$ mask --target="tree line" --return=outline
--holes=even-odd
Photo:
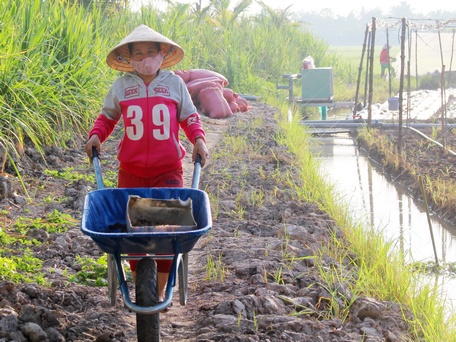
[[[407,2],[402,2],[386,11],[379,7],[368,11],[363,8],[351,10],[346,16],[336,15],[331,9],[326,8],[319,11],[307,12],[293,12],[292,6],[288,9],[290,14],[294,20],[302,23],[304,28],[330,45],[335,46],[345,45],[349,46],[358,45],[362,45],[364,37],[366,26],[371,23],[373,17],[389,19],[394,18],[407,18],[415,20],[439,20],[443,21],[456,18],[456,11],[452,11],[440,9],[427,13],[415,13]],[[393,31],[389,33],[390,41],[393,44],[399,44],[400,32]],[[381,33],[378,33],[378,42],[383,42],[387,40],[382,38]]]

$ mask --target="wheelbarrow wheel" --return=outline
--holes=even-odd
[[[158,301],[157,284],[157,270],[155,261],[151,258],[144,258],[139,260],[136,267],[136,281],[135,285],[136,295],[136,303],[137,305],[146,307],[156,305]],[[156,342],[160,341],[160,328],[159,313],[153,314],[142,314],[136,313],[137,334],[138,342]]]

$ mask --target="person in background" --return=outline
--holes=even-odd
[[[390,57],[389,52],[391,46],[387,44],[385,44],[382,49],[379,57],[381,68],[381,76],[382,78],[386,76],[386,73],[390,66],[390,62],[393,61],[395,61],[395,58]]]
[[[101,145],[109,136],[122,118],[125,132],[118,146],[117,157],[119,161],[118,180],[118,188],[169,187],[183,187],[183,171],[182,162],[186,151],[179,138],[179,130],[183,130],[187,138],[193,145],[193,162],[200,154],[202,167],[208,158],[208,151],[205,141],[205,135],[198,112],[182,79],[171,71],[163,70],[178,63],[184,57],[184,51],[179,45],[145,25],[140,25],[109,52],[105,62],[112,68],[126,73],[115,80],[104,100],[103,106],[88,135],[88,140],[85,146],[85,151],[91,160],[93,147],[101,155]],[[163,302],[165,289],[172,260],[157,260],[158,281],[158,299]],[[136,260],[129,260],[134,281],[136,278]]]

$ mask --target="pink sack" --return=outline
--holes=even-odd
[[[240,110],[238,104],[234,101],[230,102],[229,101],[229,106],[233,114],[234,113],[239,112]]]
[[[183,70],[174,70],[174,73],[183,79],[184,83],[185,83],[189,82],[190,78],[190,72]]]
[[[228,103],[223,96],[222,90],[218,87],[210,87],[201,90],[198,96],[198,99],[202,113],[212,118],[225,118],[230,116],[233,114]]]
[[[248,101],[245,99],[241,97],[237,97],[236,100],[237,103],[241,112],[247,112],[249,107]]]
[[[210,70],[204,69],[190,69],[188,72],[190,73],[190,77],[189,81],[192,81],[198,79],[215,77],[222,81],[222,86],[224,86],[228,85],[228,80],[222,75],[216,72]]]
[[[218,78],[216,77],[206,77],[208,78],[203,78],[192,80],[186,83],[187,87],[193,86],[197,84],[205,83],[206,82],[211,82],[220,85],[221,88],[225,87],[224,86],[224,82]]]
[[[193,100],[196,100],[201,90],[210,87],[217,87],[221,89],[224,87],[220,84],[220,80],[216,78],[209,78],[207,79],[199,79],[191,81],[186,84],[188,90]]]
[[[235,94],[232,90],[228,88],[224,88],[223,91],[223,95],[224,97],[227,101],[229,103],[233,102],[235,99]]]

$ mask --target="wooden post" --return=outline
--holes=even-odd
[[[418,34],[416,28],[415,31],[415,66],[416,84],[416,90],[419,90],[419,83],[418,66]]]
[[[402,150],[402,118],[403,110],[402,112],[404,81],[404,71],[405,49],[405,44],[406,22],[406,18],[402,18],[402,22],[401,45],[401,57],[400,55],[401,61],[400,81],[399,92],[399,113],[398,136],[398,157],[401,158]]]
[[[412,35],[410,31],[408,33],[408,48],[407,69],[407,105],[406,122],[407,128],[409,125],[411,120],[410,116],[411,108],[411,64],[410,60],[411,56],[411,45]]]
[[[368,120],[367,125],[370,127],[372,123],[372,108],[373,86],[373,62],[374,54],[375,42],[376,22],[376,18],[372,16],[372,33],[370,59],[369,81],[369,89],[368,96],[369,94],[368,107]]]
[[[392,88],[391,71],[391,63],[390,59],[391,59],[389,48],[389,32],[387,27],[386,29],[386,42],[388,50],[388,74],[389,92],[389,96],[391,97],[392,92]]]
[[[446,110],[445,81],[445,66],[443,63],[441,71],[441,111],[442,131],[442,140],[443,138],[442,144],[444,148],[445,153],[446,153],[447,141],[446,137],[447,133],[446,128]]]
[[[372,33],[369,29],[368,38],[367,47],[366,68],[364,84],[363,104],[363,107],[365,107],[367,103],[368,83],[368,78],[370,67],[369,69],[370,59],[370,45]]]
[[[358,75],[356,91],[355,98],[355,105],[353,111],[353,117],[356,115],[358,102],[359,95],[360,81],[362,73],[362,67],[364,59],[364,56],[366,48],[366,43],[369,31],[369,28],[367,24],[366,27],[363,45],[360,63],[358,71]]]
[[[445,66],[443,57],[443,53],[441,37],[440,30],[438,32],[440,50],[441,60],[441,66],[442,64],[441,71],[441,110],[442,132],[442,136],[443,140],[442,144],[444,148],[445,152],[446,150],[446,145],[447,147],[446,138],[446,113],[445,84]]]

